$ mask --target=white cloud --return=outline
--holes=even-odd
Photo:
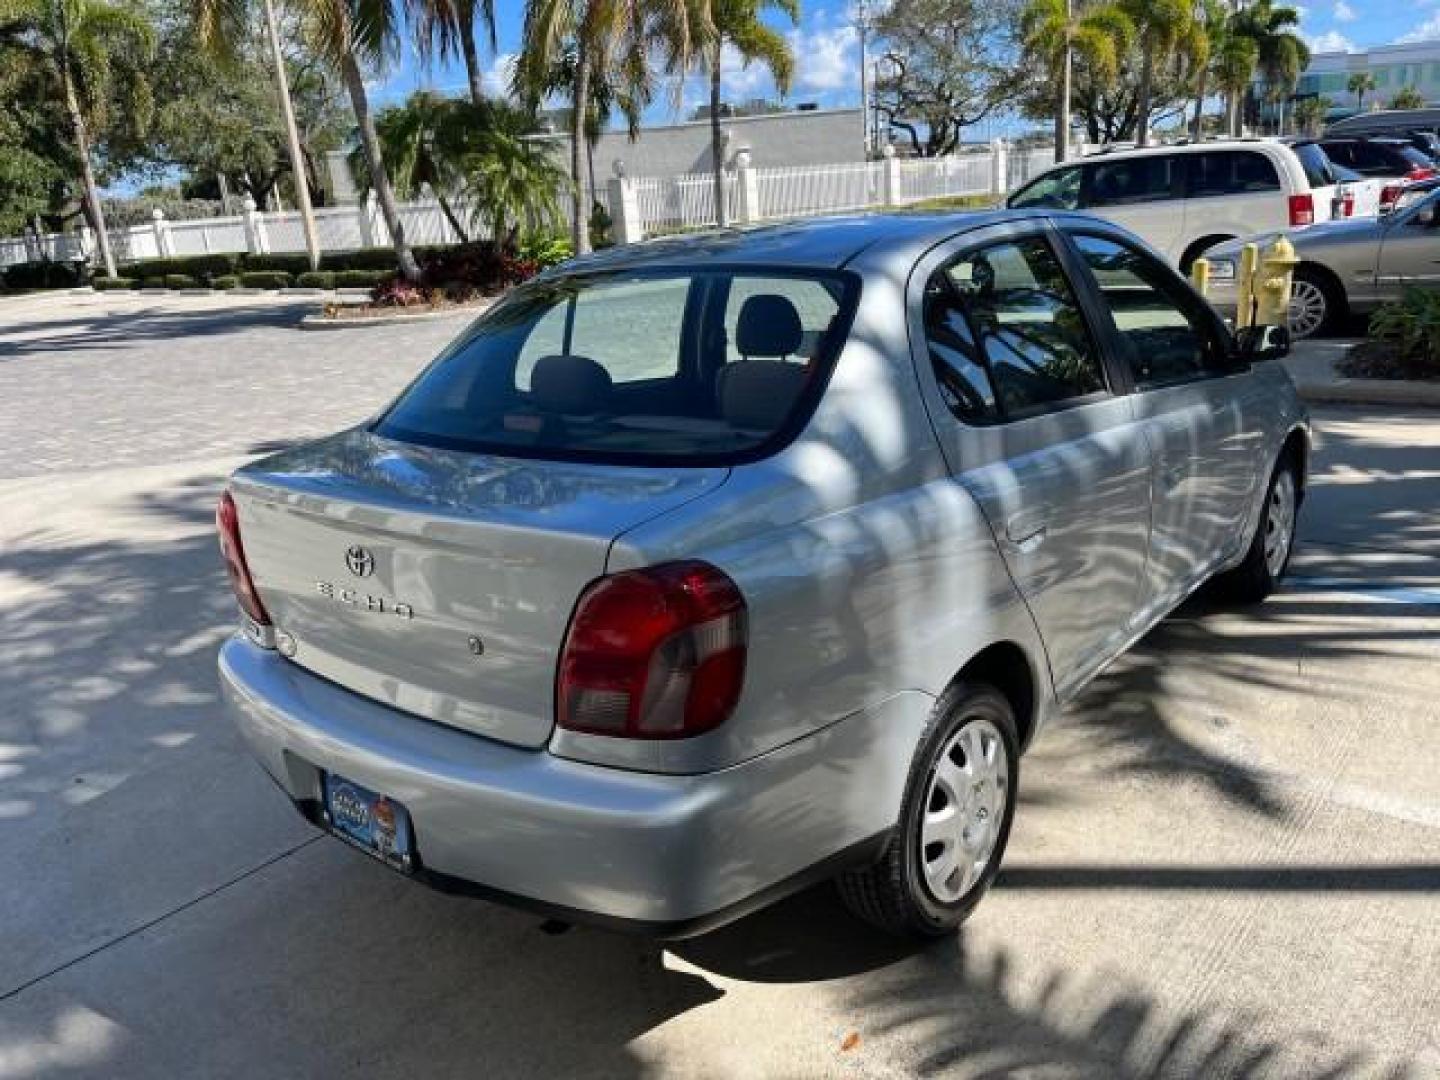
[[[818,28],[808,31],[795,31],[789,36],[796,58],[796,88],[803,91],[830,92],[854,88],[857,98],[859,83],[858,37],[854,26],[842,25],[831,28]]]
[[[1396,44],[1435,40],[1440,38],[1440,14],[1437,14],[1396,40]]]
[[[499,53],[494,59],[492,63],[482,76],[483,86],[488,95],[509,98],[510,90],[517,54],[513,53]]]
[[[1357,51],[1357,46],[1337,30],[1331,30],[1322,34],[1316,35],[1304,35],[1306,42],[1314,53],[1350,52]]]
[[[1357,17],[1355,10],[1344,0],[1336,0],[1333,11],[1333,18],[1338,23],[1346,23],[1353,22]]]

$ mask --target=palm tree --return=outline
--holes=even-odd
[[[29,52],[53,78],[68,118],[80,169],[86,215],[95,233],[107,277],[116,277],[116,267],[106,228],[91,156],[91,125],[104,122],[107,100],[122,87],[132,108],[147,111],[150,97],[144,70],[154,50],[154,34],[149,24],[136,11],[97,0],[0,0],[0,39]]]
[[[406,237],[384,161],[384,157],[370,109],[362,66],[377,67],[393,54],[399,41],[400,21],[397,7],[389,0],[296,0],[296,8],[314,50],[337,69],[350,97],[370,181],[394,248],[400,273],[408,281],[419,282],[420,270]],[[247,0],[195,0],[195,14],[200,43],[222,55],[234,47],[248,25]]]
[[[1297,127],[1302,133],[1313,136],[1317,134],[1334,103],[1327,97],[1306,97],[1297,105],[1294,114]]]
[[[1395,94],[1390,103],[1390,108],[1398,110],[1417,109],[1424,108],[1427,103],[1425,98],[1415,85],[1409,85],[1404,87]]]
[[[1235,25],[1231,19],[1221,40],[1221,47],[1214,60],[1213,71],[1217,87],[1224,93],[1226,104],[1226,129],[1233,136],[1240,136],[1242,128],[1242,103],[1256,71],[1259,55],[1258,46],[1253,39],[1235,32]]]
[[[479,108],[486,98],[475,33],[477,21],[487,30],[489,48],[494,53],[497,43],[494,0],[405,0],[407,16],[413,27],[420,55],[426,59],[433,55],[445,60],[459,53],[464,63],[470,97],[473,104]]]
[[[1203,112],[1211,74],[1224,50],[1229,27],[1229,8],[1224,0],[1202,0],[1196,19],[1196,34],[1194,38],[1195,58],[1195,104],[1191,134],[1193,141],[1200,141],[1203,137]]]
[[[1356,98],[1356,113],[1363,111],[1363,102],[1366,94],[1376,89],[1376,81],[1374,75],[1369,72],[1356,72],[1351,74],[1347,82],[1347,92],[1354,94]]]
[[[1233,32],[1254,42],[1257,61],[1256,68],[1265,86],[1266,96],[1272,101],[1281,102],[1294,90],[1300,75],[1309,63],[1310,49],[1296,32],[1301,18],[1295,8],[1274,5],[1273,0],[1256,0],[1252,4],[1236,11],[1232,17]]]
[[[549,143],[533,138],[533,114],[504,101],[488,101],[474,128],[478,134],[474,149],[462,160],[461,167],[466,176],[466,191],[473,201],[473,220],[487,229],[496,242],[511,249],[521,234],[552,231],[563,218],[558,194],[567,181],[566,171],[552,159]]]
[[[1137,146],[1148,146],[1150,137],[1150,120],[1155,68],[1172,61],[1183,42],[1187,43],[1196,22],[1190,0],[1120,0],[1120,5],[1135,26],[1136,38],[1142,53],[1141,69],[1136,93]]]
[[[1077,8],[1074,0],[1030,0],[1021,17],[1021,37],[1025,50],[1044,67],[1056,88],[1055,141],[1057,163],[1068,158],[1074,59],[1078,56],[1088,64],[1101,83],[1113,82],[1118,75],[1121,59],[1132,43],[1135,28],[1128,15],[1115,4],[1103,2]]]
[[[591,250],[580,178],[588,103],[592,100],[592,81],[609,79],[620,73],[649,80],[649,56],[656,49],[668,70],[683,70],[689,66],[693,50],[711,33],[707,12],[703,25],[692,20],[692,6],[685,0],[531,0],[526,10],[520,55],[513,78],[515,92],[528,103],[537,103],[552,89],[552,73],[567,54],[574,53],[573,81],[561,91],[570,103],[570,173],[573,250],[579,255]]]
[[[403,105],[385,109],[376,117],[376,132],[388,167],[395,195],[402,199],[414,198],[426,184],[431,188],[445,217],[464,243],[469,241],[468,232],[449,202],[448,193],[458,189],[464,182],[463,162],[469,136],[478,129],[475,107],[460,108],[463,103],[425,91],[413,93]],[[369,191],[371,187],[368,159],[362,147],[357,147],[349,154],[349,164],[362,190]]]
[[[701,64],[709,75],[712,164],[717,225],[723,228],[727,223],[727,209],[724,189],[724,170],[721,110],[722,55],[726,44],[732,45],[745,67],[757,61],[767,67],[781,96],[787,93],[794,69],[794,58],[788,42],[783,35],[761,20],[762,13],[767,9],[781,12],[794,24],[798,24],[800,12],[798,0],[708,0],[714,31],[701,55]],[[701,13],[697,11],[695,18],[699,20]]]

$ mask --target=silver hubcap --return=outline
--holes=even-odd
[[[926,885],[934,898],[947,904],[958,900],[971,890],[983,874],[995,850],[1007,806],[1009,777],[1007,749],[997,728],[988,720],[975,718],[965,722],[951,738],[932,768],[921,825],[921,863]]]
[[[1293,282],[1289,310],[1289,322],[1292,335],[1296,338],[1303,338],[1313,335],[1323,323],[1326,315],[1327,305],[1325,296],[1322,290],[1312,282],[1297,279]]]
[[[1295,486],[1293,476],[1287,469],[1278,474],[1273,485],[1268,503],[1265,526],[1264,555],[1267,567],[1272,578],[1278,578],[1284,568],[1292,542],[1295,519]]]

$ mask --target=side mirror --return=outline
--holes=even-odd
[[[1272,325],[1244,327],[1236,333],[1234,355],[1238,363],[1253,363],[1280,359],[1290,354],[1292,341],[1288,327]]]

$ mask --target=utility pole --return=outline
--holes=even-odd
[[[293,109],[281,45],[273,0],[265,0],[263,4],[269,41],[275,68],[277,89],[294,177],[297,202],[301,217],[307,252],[311,269],[319,270],[320,250],[308,185],[308,176]]]
[[[868,14],[866,0],[858,0],[857,21],[859,45],[861,107],[862,141],[863,156],[867,160],[871,159],[872,149],[870,134],[870,116],[869,93],[867,79],[867,46]]]

